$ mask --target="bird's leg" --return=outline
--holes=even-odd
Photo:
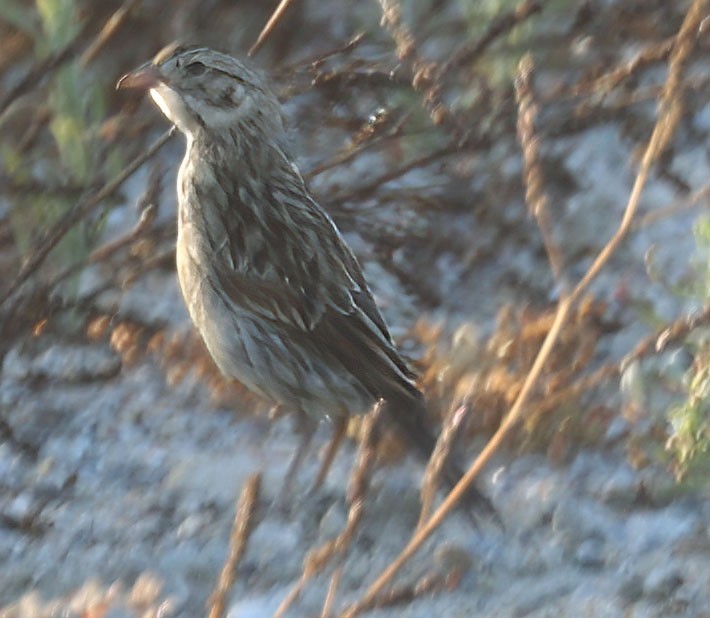
[[[313,484],[310,489],[310,492],[314,492],[320,487],[327,476],[333,461],[338,451],[346,432],[347,426],[347,416],[342,416],[335,419],[333,431],[331,439],[327,446],[317,475]]]
[[[300,441],[296,451],[289,465],[284,481],[282,493],[288,495],[291,489],[297,473],[303,462],[305,455],[308,451],[316,430],[317,424],[302,411],[298,410],[295,415],[294,420],[297,432],[300,436]]]

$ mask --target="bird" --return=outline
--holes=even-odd
[[[437,443],[423,396],[415,381],[415,375],[398,351],[363,274],[362,267],[331,218],[313,196],[297,166],[287,136],[283,110],[277,96],[261,72],[247,62],[208,48],[171,45],[119,80],[116,87],[146,90],[162,113],[186,137],[186,149],[177,177],[178,215],[176,258],[178,279],[187,309],[213,360],[224,375],[279,406],[295,411],[310,426],[328,418],[342,430],[349,418],[382,403],[388,423],[398,429],[426,462]],[[475,487],[471,499],[476,510],[494,512],[491,502]],[[462,476],[460,469],[450,462],[443,475],[452,487]]]

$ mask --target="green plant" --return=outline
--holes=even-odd
[[[693,362],[683,377],[683,385],[687,398],[670,408],[667,415],[671,431],[665,447],[672,458],[673,468],[677,478],[693,484],[707,481],[710,470],[710,329],[702,327],[693,331],[687,339],[686,344],[693,358]],[[695,262],[697,277],[693,290],[695,298],[706,306],[710,303],[710,216],[704,215],[699,218],[694,229],[696,245],[696,256]]]
[[[10,207],[10,222],[19,255],[25,255],[41,231],[55,223],[76,203],[77,195],[119,164],[114,157],[105,157],[98,130],[106,112],[105,83],[76,57],[58,67],[49,77],[47,85],[38,84],[37,88],[47,88],[39,97],[35,91],[26,96],[31,110],[25,109],[23,119],[29,114],[33,123],[42,124],[45,117],[49,131],[40,133],[29,151],[21,152],[15,144],[5,143],[0,151],[0,161],[8,178],[15,182],[36,189],[15,195]],[[32,41],[33,60],[41,60],[63,48],[79,35],[81,24],[77,9],[77,0],[36,0],[34,7],[18,2],[3,3],[2,13],[15,27],[25,32]],[[51,263],[60,268],[80,262],[87,256],[101,228],[101,218],[93,221],[83,221],[74,227],[53,251]],[[70,192],[45,190],[49,188],[59,189],[68,187],[79,190]]]

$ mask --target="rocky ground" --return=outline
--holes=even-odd
[[[236,498],[249,473],[259,470],[265,475],[257,523],[231,597],[229,617],[269,617],[299,577],[305,552],[338,533],[346,521],[344,489],[354,454],[351,446],[340,455],[325,487],[314,497],[305,494],[317,462],[311,456],[289,498],[276,502],[296,439],[287,420],[271,423],[255,417],[239,418],[230,410],[212,408],[202,385],[188,381],[168,387],[161,369],[145,361],[121,371],[118,357],[101,346],[58,344],[32,354],[15,351],[5,361],[1,395],[7,419],[28,449],[22,453],[5,442],[0,452],[3,488],[0,548],[3,564],[0,591],[6,617],[51,616],[53,607],[74,608],[72,616],[204,616],[203,609],[226,555]],[[635,617],[708,616],[710,581],[710,502],[695,494],[673,496],[671,479],[659,469],[634,470],[614,445],[619,439],[612,432],[599,448],[578,453],[568,465],[554,467],[542,455],[500,456],[487,472],[485,484],[505,523],[504,532],[489,524],[477,531],[458,513],[445,524],[401,577],[409,586],[427,573],[445,570],[455,560],[465,563],[459,586],[370,614],[377,616],[631,616]],[[417,519],[419,467],[412,461],[376,472],[364,519],[340,586],[343,598],[354,600],[402,547]],[[320,577],[308,588],[290,616],[318,615],[328,580]],[[175,294],[174,282],[166,278],[163,288]]]
[[[357,448],[349,442],[339,455],[324,487],[313,496],[306,491],[318,465],[313,450],[287,497],[282,494],[285,471],[299,441],[288,418],[273,420],[241,409],[235,397],[218,399],[200,371],[176,370],[144,340],[134,355],[116,337],[88,337],[55,327],[40,336],[22,335],[5,352],[0,375],[0,618],[202,616],[227,554],[235,503],[246,480],[256,470],[264,475],[255,526],[229,598],[229,618],[270,617],[301,576],[305,553],[341,532],[347,517],[346,490]],[[510,444],[486,469],[482,482],[505,523],[503,529],[485,521],[478,530],[459,512],[450,517],[400,575],[401,601],[372,610],[370,616],[593,617],[710,617],[710,503],[706,489],[681,488],[658,461],[631,466],[627,438],[663,407],[638,367],[607,387],[604,408],[614,412],[598,441],[576,447],[560,460]],[[360,257],[394,333],[403,336],[422,314],[445,323],[445,336],[465,322],[483,337],[494,329],[494,317],[505,303],[545,307],[558,296],[534,222],[526,215],[520,180],[522,165],[514,138],[450,165],[416,170],[389,186],[404,192],[439,187],[427,209],[404,212],[372,200],[360,211],[348,210],[348,200],[335,200],[334,213]],[[579,275],[618,225],[635,174],[634,151],[647,138],[655,108],[652,102],[624,122],[600,123],[544,143],[555,228],[572,275]],[[661,320],[672,320],[693,308],[695,302],[673,292],[668,284],[686,279],[694,250],[691,228],[698,211],[689,209],[636,228],[611,265],[592,286],[597,298],[606,302],[615,329],[598,343],[599,362],[617,361]],[[343,568],[336,609],[356,600],[406,543],[417,520],[421,465],[410,458],[379,467],[373,476],[362,523]],[[190,326],[169,261],[123,288],[114,287],[96,296],[94,312],[190,342]],[[710,179],[710,109],[701,105],[688,111],[672,157],[646,187],[641,216],[671,206]],[[287,110],[304,170],[312,170],[334,153],[332,123],[319,132],[320,115],[312,112],[317,96],[307,91],[288,101]],[[332,47],[364,24],[376,30],[379,9],[356,12],[331,2],[319,10],[301,8],[289,31],[318,27]],[[312,186],[325,201],[363,183],[402,154],[396,151],[361,155],[353,165],[314,176]],[[134,206],[150,174],[143,169],[125,185],[121,201],[108,217],[104,240],[117,237],[135,224]],[[159,156],[169,171],[161,191],[159,222],[174,218],[174,176],[183,145],[175,139]],[[310,582],[287,616],[320,616],[331,572]],[[106,266],[94,265],[81,274],[80,293],[87,295],[111,277]],[[378,245],[378,228],[405,234],[406,242],[384,256]],[[419,595],[410,590],[416,582],[454,572],[456,576]],[[236,25],[229,9],[213,34],[225,42]],[[683,372],[683,354],[657,360],[658,366]],[[177,10],[167,30],[181,32],[187,15]],[[560,79],[557,68],[543,73],[541,90]],[[306,54],[298,33],[282,45]],[[124,49],[113,64],[140,61]],[[329,437],[324,425],[314,441],[321,448]],[[641,400],[642,413],[625,414]],[[629,58],[637,48],[630,42],[623,56]],[[279,54],[271,50],[266,57],[276,65]],[[483,437],[468,447],[472,458]],[[116,75],[131,66],[111,66]],[[152,48],[141,36],[138,47]],[[427,53],[445,44],[444,36]]]

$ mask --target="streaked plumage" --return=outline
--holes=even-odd
[[[264,397],[316,419],[327,417],[338,419],[367,411],[378,399],[385,399],[390,418],[403,429],[424,457],[431,454],[435,441],[427,422],[422,396],[413,382],[413,374],[398,353],[363,276],[360,265],[332,221],[311,196],[288,149],[280,104],[259,73],[240,61],[205,48],[171,49],[123,78],[118,86],[147,88],[162,111],[187,136],[187,150],[178,175],[179,214],[177,260],[180,285],[191,316],[220,370]]]

